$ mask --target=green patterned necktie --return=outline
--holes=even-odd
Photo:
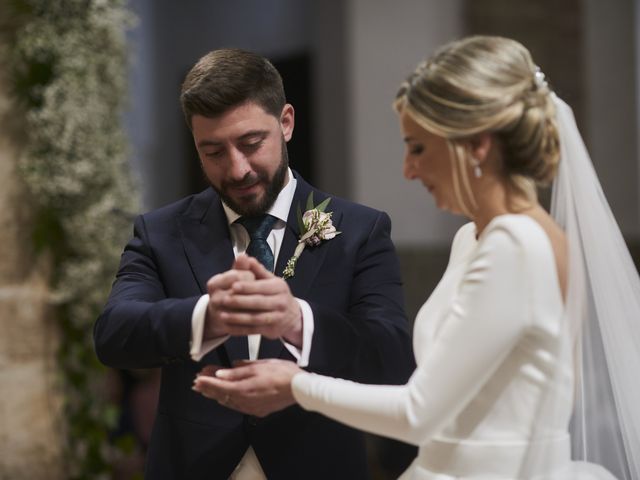
[[[267,270],[273,273],[274,265],[274,255],[267,241],[268,236],[271,231],[273,226],[277,219],[274,216],[267,214],[251,217],[242,217],[236,222],[244,226],[250,237],[250,242],[246,250],[246,254],[254,257],[264,265]]]

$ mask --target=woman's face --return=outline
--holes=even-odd
[[[425,187],[433,196],[438,208],[456,213],[460,213],[453,186],[453,166],[446,139],[428,132],[415,121],[411,115],[407,114],[405,109],[399,114],[401,130],[405,145],[404,165],[403,170],[404,176],[409,180],[419,179]]]

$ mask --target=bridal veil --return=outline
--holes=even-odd
[[[606,200],[570,107],[551,92],[555,104],[561,151],[559,170],[553,186],[551,213],[559,224],[565,229],[569,251],[569,287],[566,301],[568,333],[574,336],[574,350],[570,353],[576,357],[576,398],[571,427],[573,458],[601,465],[622,480],[640,480],[640,279],[618,226]],[[554,405],[546,405],[541,408],[553,409]]]

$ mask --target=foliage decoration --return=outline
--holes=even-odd
[[[126,29],[134,23],[124,0],[6,0],[1,7],[3,41],[2,64],[16,103],[18,130],[25,138],[19,170],[39,211],[34,229],[34,240],[37,248],[53,255],[52,294],[62,335],[59,358],[65,402],[68,471],[69,478],[108,478],[115,459],[122,453],[108,438],[119,415],[106,397],[106,370],[98,362],[93,349],[92,325],[103,305],[117,266],[122,245],[129,234],[131,216],[139,209],[127,162],[127,142],[121,125],[127,86]]]

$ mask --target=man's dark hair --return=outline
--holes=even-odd
[[[188,73],[182,85],[180,100],[185,118],[190,128],[192,117],[198,115],[212,118],[222,114],[231,108],[249,101],[258,104],[268,113],[279,118],[286,101],[281,75],[267,59],[254,53],[239,49],[219,49],[211,52],[202,57]]]

